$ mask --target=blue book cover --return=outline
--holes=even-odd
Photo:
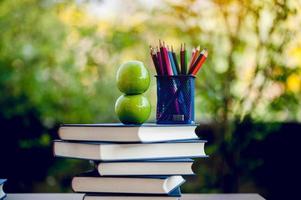
[[[3,185],[7,180],[8,179],[0,179],[0,185]]]
[[[7,195],[4,193],[3,188],[4,183],[8,180],[6,179],[0,179],[0,200],[4,199]]]

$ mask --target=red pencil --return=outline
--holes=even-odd
[[[196,48],[195,49],[192,56],[189,66],[189,71],[190,71],[195,62],[198,57],[200,53],[200,46],[199,46]]]
[[[167,65],[165,57],[164,49],[162,44],[161,40],[159,40],[159,44],[160,52],[162,63],[163,74],[161,75],[168,75],[167,71],[167,67],[166,67]]]
[[[203,56],[206,50],[207,49],[203,49],[202,52],[199,53],[198,56],[196,56],[197,52],[195,54],[196,57],[195,60],[189,69],[189,70],[188,74],[192,74],[193,71],[196,67],[198,63],[199,63]]]
[[[194,75],[196,75],[199,70],[200,70],[208,55],[208,53],[205,49],[205,53],[204,51],[203,55],[200,60],[194,68],[191,74]]]
[[[168,52],[166,46],[165,47],[165,43],[163,40],[163,49],[164,57],[166,65],[166,71],[168,76],[172,76],[173,74],[169,58],[168,56]]]

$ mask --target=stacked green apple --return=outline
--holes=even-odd
[[[115,111],[120,121],[125,124],[141,124],[145,122],[149,118],[151,110],[151,106],[149,100],[142,94],[149,88],[150,82],[150,77],[149,73],[147,69],[142,62],[138,61],[129,61],[122,64],[119,68],[117,72],[116,81],[117,79],[117,85],[120,91],[125,94],[120,96],[117,100],[115,104]]]

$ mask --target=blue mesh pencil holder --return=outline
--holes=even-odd
[[[178,75],[176,76],[156,76],[157,80],[157,109],[156,118],[158,124],[194,124],[194,97],[195,81],[195,77],[191,75]]]

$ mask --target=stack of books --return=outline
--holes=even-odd
[[[63,157],[92,160],[95,164],[95,169],[91,172],[85,173],[75,177],[72,180],[72,189],[76,192],[85,193],[84,200],[99,200],[108,199],[112,200],[127,199],[177,199],[181,196],[180,187],[185,181],[181,175],[194,175],[191,167],[194,161],[190,158],[201,157],[206,157],[204,150],[205,141],[199,140],[195,132],[196,125],[162,125],[148,124],[140,126],[127,126],[119,124],[70,124],[59,127],[59,138],[62,140],[54,141],[54,156]]]
[[[0,179],[0,200],[4,199],[6,196],[6,194],[3,189],[4,184],[6,181],[6,179]]]

